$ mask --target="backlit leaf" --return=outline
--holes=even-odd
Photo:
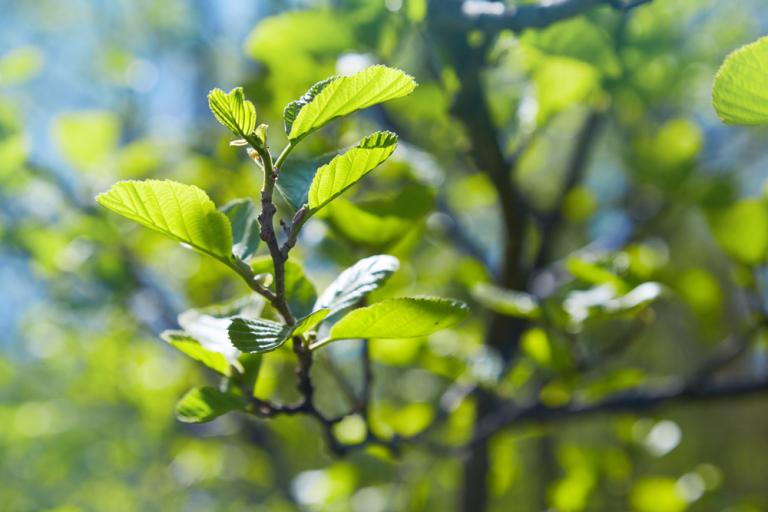
[[[254,131],[256,124],[256,111],[254,105],[249,101],[245,100],[242,87],[237,87],[226,93],[222,90],[217,88],[210,91],[208,96],[208,100],[210,109],[219,122],[231,131],[235,135],[241,137],[245,137],[249,135]]]
[[[397,136],[390,132],[377,132],[362,140],[357,146],[336,157],[329,163],[319,168],[311,184],[308,194],[308,202],[311,213],[316,212],[356,183],[388,158],[395,150],[397,143]]]
[[[322,90],[313,97],[310,102],[301,108],[292,123],[288,138],[294,141],[321,127],[333,119],[373,105],[408,95],[415,89],[416,83],[412,77],[397,69],[376,65],[350,76],[338,77],[323,86]]]
[[[432,297],[422,298],[399,298],[389,299],[351,312],[338,321],[331,330],[329,339],[382,338],[405,338],[425,336],[456,324],[465,318],[470,310],[462,301]]]
[[[230,223],[226,216],[219,211],[203,190],[196,187],[167,180],[146,180],[144,181],[123,181],[116,184],[107,192],[98,195],[96,199],[99,204],[123,216],[190,246],[198,251],[212,256],[226,262],[232,257],[232,237]]]
[[[726,123],[733,124],[755,125],[768,123],[768,36],[745,46],[730,54],[725,60],[715,78],[713,93],[713,105],[719,117]]]

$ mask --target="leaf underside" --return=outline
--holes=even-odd
[[[399,262],[397,258],[387,255],[376,255],[361,260],[345,270],[327,287],[315,304],[315,309],[324,308],[330,309],[330,315],[354,305],[366,295],[380,286],[399,268]]]

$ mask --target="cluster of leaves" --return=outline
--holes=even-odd
[[[398,136],[390,132],[375,132],[318,168],[299,185],[305,192],[290,222],[281,222],[285,235],[279,240],[272,221],[277,209],[273,201],[273,189],[281,190],[280,171],[291,150],[305,137],[337,118],[380,103],[410,94],[416,86],[414,79],[399,70],[378,65],[349,76],[332,77],[313,85],[303,97],[287,105],[283,115],[288,144],[275,160],[269,150],[266,124],[257,124],[256,109],[238,87],[228,93],[216,88],[208,96],[211,110],[220,123],[238,137],[230,145],[245,146],[264,174],[260,208],[250,199],[238,199],[218,209],[202,189],[172,181],[154,180],[120,182],[96,198],[100,205],[216,259],[234,271],[249,285],[253,294],[224,307],[186,312],[178,318],[183,330],[165,332],[162,337],[177,349],[224,377],[221,387],[194,388],[181,399],[176,410],[180,419],[190,422],[207,422],[231,410],[260,411],[253,395],[262,354],[279,348],[292,338],[296,354],[303,357],[335,340],[355,339],[423,337],[460,322],[469,311],[463,302],[435,297],[397,297],[359,308],[366,295],[383,284],[399,265],[398,259],[388,255],[369,256],[344,271],[317,297],[300,264],[287,258],[305,222],[390,157],[395,150]],[[268,246],[269,256],[257,257],[260,240]]]

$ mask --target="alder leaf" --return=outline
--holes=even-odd
[[[756,125],[768,123],[768,37],[764,37],[733,52],[726,59],[716,75],[713,90],[713,105],[719,117],[725,122],[731,124]]]
[[[434,297],[425,297],[421,298],[397,298],[385,300],[367,307],[354,310],[345,316],[334,325],[329,334],[330,340],[365,338],[407,338],[425,336],[454,325],[463,320],[469,312],[467,305],[460,301]]]
[[[245,138],[251,134],[255,130],[257,114],[254,105],[249,101],[245,100],[242,87],[237,87],[226,93],[222,90],[218,88],[211,90],[208,95],[208,100],[210,109],[219,122],[231,131],[236,136]]]
[[[330,309],[330,315],[354,305],[366,295],[380,286],[399,268],[399,262],[397,258],[387,255],[375,255],[361,260],[345,270],[327,287],[315,304],[315,309],[326,308]]]
[[[351,76],[336,77],[314,85],[321,89],[312,94],[312,89],[303,97],[309,100],[306,104],[299,106],[301,99],[289,104],[288,108],[291,127],[288,136],[291,141],[295,141],[303,137],[334,119],[371,106],[408,95],[414,90],[417,84],[413,78],[400,70],[377,64]]]
[[[357,146],[334,158],[327,164],[318,169],[312,181],[308,194],[308,203],[311,215],[315,213],[356,183],[391,156],[397,145],[397,135],[391,132],[377,132],[360,141]]]
[[[203,191],[197,187],[166,180],[146,180],[144,181],[123,181],[113,185],[109,191],[98,195],[95,200],[103,206],[125,217],[187,245],[202,253],[212,256],[226,263],[232,259],[232,238],[230,222],[224,214],[216,209],[215,205]]]

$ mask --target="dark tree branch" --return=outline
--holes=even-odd
[[[563,222],[565,201],[569,193],[582,182],[588,166],[590,156],[605,118],[605,113],[593,110],[588,114],[583,126],[576,139],[566,170],[564,180],[554,204],[552,211],[545,215],[540,223],[541,235],[541,243],[534,262],[534,269],[541,269],[549,262],[556,231]]]

